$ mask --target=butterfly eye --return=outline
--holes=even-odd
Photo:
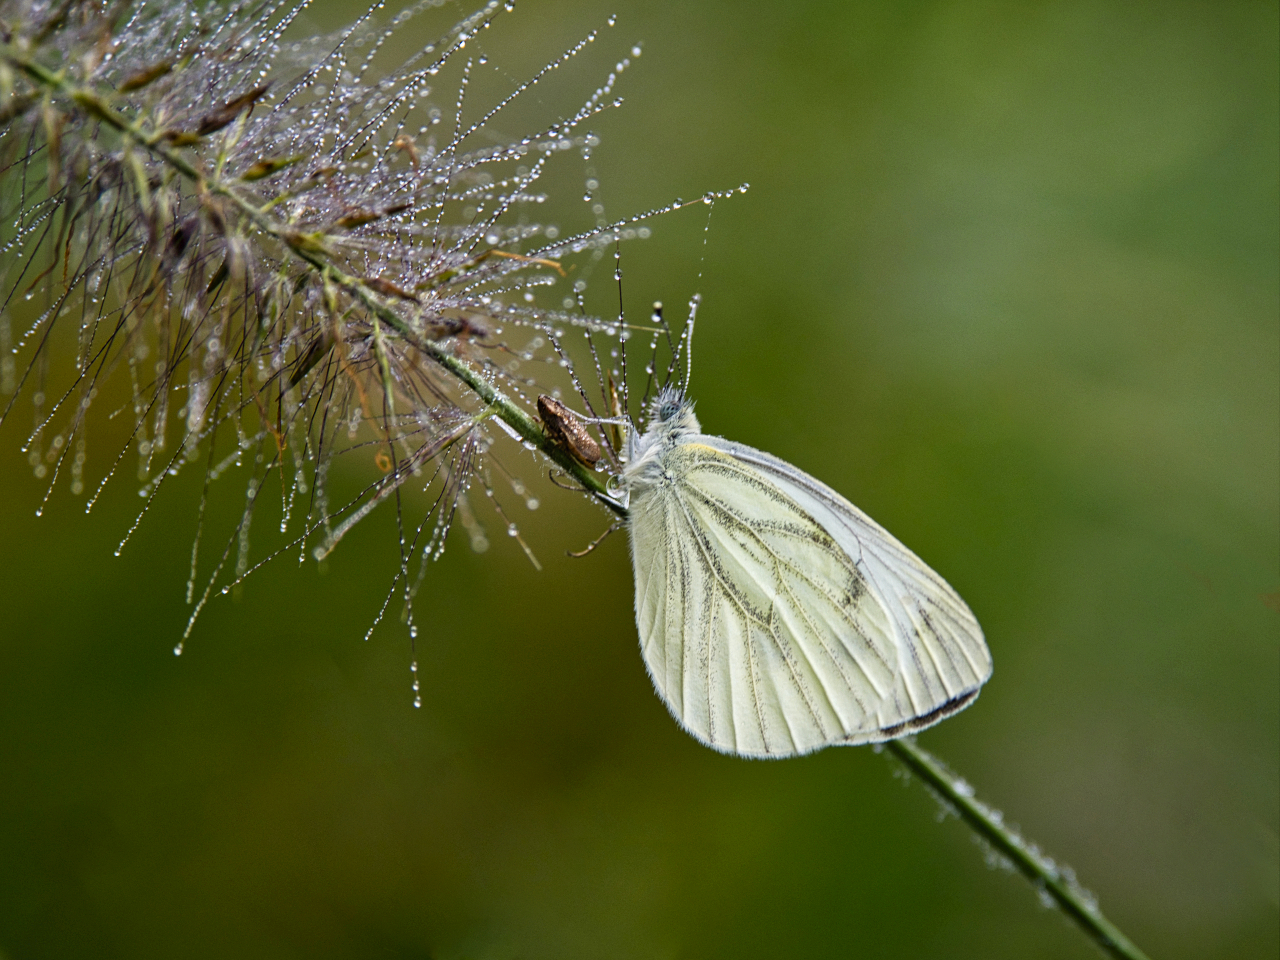
[[[680,407],[679,401],[669,400],[662,403],[658,412],[658,419],[664,421],[674,418],[679,411]]]

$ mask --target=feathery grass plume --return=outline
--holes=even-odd
[[[394,498],[400,521],[400,587],[413,636],[412,597],[426,561],[439,556],[454,518],[462,520],[477,551],[488,544],[470,499],[477,487],[530,557],[497,483],[530,508],[537,504],[504,465],[504,435],[547,454],[584,489],[608,502],[596,474],[546,436],[530,413],[538,395],[574,388],[591,407],[563,339],[572,327],[586,332],[601,400],[610,374],[601,367],[596,339],[610,340],[613,355],[628,334],[621,320],[589,317],[581,306],[582,272],[556,309],[542,304],[579,260],[598,260],[619,242],[649,234],[639,222],[683,202],[613,223],[600,216],[572,236],[537,218],[539,178],[563,154],[588,159],[598,140],[585,124],[617,103],[614,85],[640,48],[618,61],[575,111],[524,137],[499,141],[489,122],[597,38],[592,32],[496,103],[472,107],[467,89],[488,58],[471,43],[505,8],[494,2],[454,23],[392,70],[378,64],[388,39],[439,1],[420,0],[379,27],[374,8],[333,37],[295,37],[290,28],[307,4],[188,5],[126,0],[105,3],[10,0],[0,5],[0,185],[7,235],[0,238],[0,383],[3,419],[28,395],[34,423],[22,449],[51,492],[61,477],[92,506],[113,476],[135,471],[148,506],[168,479],[186,468],[204,471],[200,529],[212,481],[227,472],[248,473],[242,519],[226,543],[206,558],[197,532],[187,593],[194,620],[213,591],[227,592],[265,560],[289,549],[322,560],[360,518]],[[91,413],[106,400],[130,425],[127,446],[87,478]],[[251,558],[249,533],[260,507],[278,491],[282,545]],[[341,458],[365,479],[361,488],[339,497],[333,466]],[[429,506],[422,517],[407,519],[401,490],[410,480]]]

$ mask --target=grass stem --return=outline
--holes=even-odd
[[[1009,861],[1040,890],[1052,898],[1068,917],[1108,955],[1119,960],[1148,960],[1147,956],[1101,913],[1094,898],[1077,883],[1073,873],[1061,867],[1005,823],[1000,812],[977,800],[970,785],[945,767],[941,762],[918,746],[913,737],[886,742],[885,747],[891,754],[942,798],[971,829]]]

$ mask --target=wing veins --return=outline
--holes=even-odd
[[[700,531],[700,527],[689,514],[687,507],[679,496],[673,496],[673,500],[679,507],[680,513],[691,534],[691,539],[697,544],[700,560],[707,574],[706,581],[712,589],[720,591],[733,607],[737,609],[745,624],[755,619],[747,608],[727,587],[721,574],[709,558],[706,544]],[[756,720],[766,752],[771,752],[762,707],[759,688],[759,671],[750,639],[750,628],[743,630],[744,644],[748,662],[751,694]]]
[[[813,588],[818,595],[827,601],[843,625],[861,638],[872,655],[888,670],[889,668],[855,619],[846,613],[819,581],[812,577],[776,551],[741,517],[730,509],[695,490],[694,492],[708,508],[720,514],[722,520],[732,521],[740,532],[745,531],[770,561],[775,573],[773,588],[790,599],[790,607],[803,621],[817,641],[818,646],[838,675],[855,702],[865,715],[870,716],[871,712],[859,696],[845,665],[837,656],[781,571],[785,569],[802,582]],[[856,653],[840,640],[840,646],[876,695],[882,699],[888,695],[887,691],[881,691],[877,683],[860,663]],[[815,668],[814,673],[828,705],[843,727],[844,720],[822,674]],[[774,528],[788,532],[784,526]]]
[[[885,670],[891,673],[898,672],[883,656],[862,628],[857,618],[846,612],[829,590],[825,582],[817,579],[777,551],[755,531],[745,519],[722,502],[710,497],[691,487],[690,492],[711,510],[734,522],[735,528],[746,532],[777,567],[784,568],[797,579],[810,587],[828,602],[844,625],[864,642],[866,649]],[[860,664],[856,652],[841,641],[843,647],[876,694],[882,698],[889,694],[880,690],[875,681]],[[853,575],[864,582],[863,575],[856,563],[832,538],[829,552],[847,561],[852,568]],[[794,608],[803,615],[810,628],[814,626],[783,577],[778,576],[775,584],[792,598]],[[819,636],[820,645],[852,690],[852,686],[828,646]],[[788,526],[780,524],[768,524],[777,533],[794,536],[800,536]],[[821,524],[792,502],[793,508],[821,531]],[[888,619],[893,620],[892,615],[885,611]],[[781,496],[786,497],[781,491],[775,491]]]
[[[686,522],[701,553],[706,567],[713,575],[714,581],[744,618],[765,629],[777,642],[779,638],[773,634],[770,623],[750,609],[744,599],[740,599],[726,581],[728,579],[715,563],[711,560],[706,528],[694,520],[682,498],[676,498]],[[788,668],[788,674],[796,691],[805,705],[819,730],[825,732],[822,722],[810,700],[808,692],[796,672],[789,645],[778,643],[778,650]],[[748,628],[744,633],[745,645],[752,668],[752,693],[766,751],[772,753],[765,727],[758,686],[758,670],[751,648],[751,632]],[[793,748],[797,746],[786,712],[779,705]]]

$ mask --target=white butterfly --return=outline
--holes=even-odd
[[[619,483],[628,502],[630,539],[636,585],[636,613],[644,661],[658,692],[681,726],[702,742],[722,752],[758,757],[786,757],[837,744],[859,744],[895,738],[931,725],[970,704],[992,672],[991,657],[976,619],[953,589],[891,535],[836,492],[786,462],[746,446],[702,433],[691,404],[678,389],[665,389],[653,403],[646,432],[629,431]]]

